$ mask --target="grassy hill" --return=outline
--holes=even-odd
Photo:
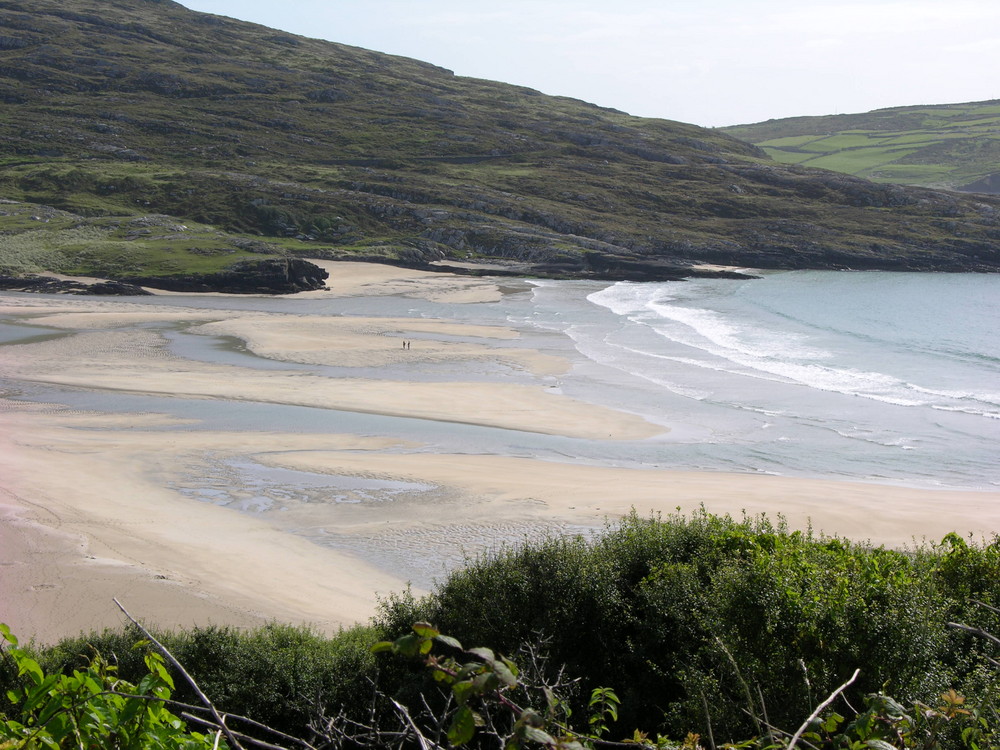
[[[722,131],[758,145],[778,162],[824,168],[877,181],[1000,194],[1000,99],[984,102],[931,106],[898,107],[857,114],[789,118],[727,128]]]
[[[214,272],[248,256],[293,255],[381,260],[420,266],[447,259],[506,263],[512,272],[554,276],[646,279],[674,277],[703,262],[770,268],[876,268],[930,270],[999,270],[1000,266],[1000,201],[877,184],[825,171],[777,164],[758,148],[721,132],[675,122],[642,118],[512,85],[460,77],[427,63],[311,39],[186,9],[166,0],[0,0],[0,198],[16,202],[0,205],[0,274],[45,269],[128,278]]]

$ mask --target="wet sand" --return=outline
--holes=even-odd
[[[250,626],[273,620],[309,624],[326,633],[371,617],[381,597],[457,565],[464,551],[473,553],[521,538],[592,529],[635,508],[640,514],[704,508],[716,513],[782,514],[792,526],[898,546],[953,530],[978,536],[1000,529],[1000,493],[926,490],[892,486],[766,476],[618,468],[489,455],[440,455],[387,436],[195,429],[182,420],[157,414],[96,413],[20,401],[0,391],[0,619],[22,636],[46,642],[123,620],[110,598],[118,597],[134,614],[164,628],[208,623]],[[24,319],[68,335],[0,346],[0,378],[9,383],[40,383],[79,389],[202,399],[298,405],[606,440],[646,440],[665,431],[637,416],[567,398],[548,386],[546,379],[569,366],[556,356],[511,346],[518,334],[512,329],[424,319],[352,318],[170,307],[113,300],[2,295],[0,319]],[[151,323],[184,325],[190,333],[235,337],[258,357],[311,365],[374,369],[419,361],[450,365],[457,375],[473,363],[490,362],[525,375],[521,382],[387,380],[259,369],[197,361],[178,356]],[[402,485],[391,494],[341,497],[319,490],[295,494],[250,513],[205,501],[206,478],[231,462]],[[494,300],[501,292],[495,282],[362,264],[331,264],[331,290],[301,296],[404,295],[472,304]]]

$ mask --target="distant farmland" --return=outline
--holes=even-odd
[[[725,128],[725,132],[758,145],[777,161],[833,170],[877,181],[986,192],[1000,192],[1000,100],[985,102],[935,106],[901,107],[858,114],[791,118]]]

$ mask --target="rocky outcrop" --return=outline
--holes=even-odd
[[[150,295],[148,291],[134,284],[117,281],[107,281],[90,284],[69,280],[58,279],[53,277],[29,275],[22,277],[0,276],[0,289],[8,291],[14,291],[53,294],[68,294],[114,296],[139,296]]]
[[[995,173],[969,184],[960,187],[959,190],[966,192],[973,192],[1000,195],[1000,173]]]
[[[295,258],[269,258],[260,260],[242,261],[223,271],[207,274],[190,274],[150,277],[122,277],[122,281],[170,291],[189,292],[220,292],[242,294],[286,294],[324,288],[329,273],[311,262]]]

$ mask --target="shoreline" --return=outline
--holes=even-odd
[[[324,633],[368,619],[375,611],[378,597],[401,591],[419,574],[418,594],[466,552],[473,554],[546,533],[576,533],[599,528],[634,509],[639,514],[697,511],[784,517],[791,527],[895,546],[939,540],[947,530],[986,539],[1000,529],[1000,492],[919,488],[838,480],[639,468],[438,450],[391,436],[299,431],[191,429],[191,421],[155,413],[96,412],[31,402],[0,391],[0,617],[20,638],[46,642],[123,622],[110,597],[117,596],[133,614],[160,628],[210,624],[251,627],[275,620],[309,625]],[[170,307],[95,298],[41,299],[0,295],[0,315],[69,334],[60,338],[0,345],[0,377],[9,382],[46,383],[83,390],[336,408],[592,439],[649,440],[664,430],[639,417],[565,397],[546,383],[568,365],[554,354],[513,347],[514,329],[418,318],[359,318]],[[183,324],[189,333],[237,337],[257,357],[306,365],[352,367],[369,372],[419,361],[449,367],[456,379],[437,383],[323,376],[315,372],[268,371],[187,359],[170,350],[155,326]],[[501,292],[488,280],[339,262],[329,297],[384,292],[408,296],[443,295],[454,304],[484,302]],[[526,384],[461,379],[476,362],[490,362],[520,373]],[[302,482],[287,489],[271,485],[268,472],[293,472]],[[420,333],[411,352],[401,348],[401,333]]]

